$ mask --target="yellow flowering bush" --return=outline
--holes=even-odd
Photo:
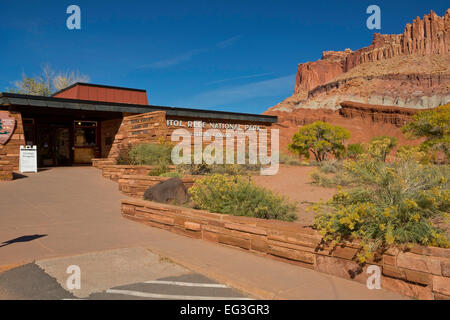
[[[386,161],[387,156],[397,144],[397,140],[395,137],[385,136],[379,136],[381,137],[376,137],[372,138],[370,142],[367,146],[367,151],[372,157],[382,161]]]
[[[421,145],[422,151],[441,151],[445,156],[445,163],[448,163],[448,159],[450,154],[450,103],[433,109],[426,110],[419,112],[412,117],[412,121],[402,128],[403,132],[406,133],[406,136],[414,139],[424,137],[425,141]]]
[[[247,178],[240,176],[233,176],[225,174],[213,174],[199,179],[195,181],[194,186],[190,188],[191,199],[197,209],[204,209],[213,212],[222,213],[240,216],[245,216],[268,219],[275,219],[288,221],[292,221],[298,219],[294,212],[296,206],[290,203],[287,199],[276,194],[266,189],[257,186]]]
[[[344,161],[343,167],[346,173],[351,176],[355,186],[347,190],[338,189],[338,191],[330,201],[316,205],[314,209],[319,213],[316,217],[314,225],[321,233],[326,241],[338,242],[345,239],[362,239],[362,249],[358,257],[360,262],[364,262],[374,254],[377,250],[393,244],[417,244],[446,247],[450,246],[447,232],[438,228],[433,222],[437,219],[448,219],[448,214],[450,210],[450,166],[440,165],[423,164],[413,158],[402,158],[393,163],[386,163],[380,159],[376,159],[368,155],[364,155],[355,160]]]

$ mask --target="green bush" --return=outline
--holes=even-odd
[[[425,141],[421,144],[422,150],[441,151],[445,156],[447,161],[450,154],[450,103],[437,108],[420,112],[413,116],[413,118],[411,122],[402,128],[403,132],[410,138],[416,138],[425,137]]]
[[[392,163],[386,163],[378,158],[363,156],[356,161],[351,160],[344,162],[344,170],[358,186],[346,191],[339,190],[329,202],[316,205],[312,208],[319,213],[316,217],[314,226],[323,234],[325,241],[331,241],[335,244],[343,239],[362,238],[363,248],[358,257],[361,263],[369,258],[379,249],[394,244],[417,244],[449,247],[448,234],[444,231],[434,226],[432,221],[438,217],[448,218],[448,213],[450,209],[450,166],[424,165],[412,158],[399,160]]]
[[[324,161],[319,164],[320,171],[324,173],[335,173],[341,168],[342,164],[340,161]]]
[[[204,162],[200,164],[182,164],[178,165],[177,170],[183,174],[196,175],[226,174],[233,175],[243,175],[255,172],[260,169],[260,165],[244,164],[213,164],[209,165]]]
[[[130,164],[137,165],[153,165],[166,166],[172,164],[171,159],[171,152],[172,148],[170,145],[164,144],[143,143],[143,144],[134,145],[129,152]]]
[[[163,164],[161,165],[159,165],[154,168],[153,168],[150,170],[149,171],[148,176],[161,176],[163,174],[170,172],[167,166]]]
[[[131,160],[129,154],[131,147],[129,144],[126,148],[121,148],[119,151],[119,152],[118,156],[116,160],[116,164],[121,165],[129,165],[131,164]]]
[[[159,175],[161,177],[178,178],[182,178],[183,176],[180,172],[172,171],[170,172],[166,172]]]
[[[245,216],[268,219],[275,219],[289,221],[297,220],[295,213],[295,205],[289,203],[287,199],[276,194],[266,189],[257,186],[247,179],[240,176],[235,176],[216,174],[201,178],[195,181],[194,185],[190,190],[192,200],[196,208],[208,210],[214,212],[241,216]]]
[[[314,184],[321,185],[319,186],[326,187],[334,187],[335,185],[334,177],[331,177],[327,175],[321,174],[317,171],[313,171],[311,174],[312,182]]]
[[[397,138],[388,136],[379,136],[381,137],[376,137],[372,138],[367,148],[369,153],[373,158],[377,158],[378,160],[385,161],[387,156],[393,149],[397,144]]]
[[[364,146],[360,143],[357,143],[353,144],[349,144],[347,148],[346,156],[351,159],[356,159],[357,157],[365,152]]]

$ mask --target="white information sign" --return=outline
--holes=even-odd
[[[20,146],[20,159],[19,170],[21,173],[28,172],[37,172],[37,146]]]

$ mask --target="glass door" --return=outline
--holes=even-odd
[[[98,143],[98,129],[96,121],[74,121],[74,163],[79,164],[90,164],[95,156]]]
[[[66,166],[71,164],[70,145],[70,128],[52,125],[47,125],[43,126],[38,126],[37,133],[38,159],[38,163],[40,167],[55,166]]]

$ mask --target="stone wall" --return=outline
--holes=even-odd
[[[110,179],[117,182],[119,178],[125,175],[148,175],[151,170],[157,168],[157,166],[130,165],[118,165],[103,164],[101,167],[103,177]],[[176,166],[168,166],[169,169],[174,169]]]
[[[294,223],[212,213],[205,211],[157,203],[141,200],[122,200],[122,214],[125,218],[151,226],[167,230],[179,234],[220,244],[227,245],[318,271],[330,274],[365,284],[369,276],[367,272],[368,265],[363,266],[354,261],[355,256],[360,248],[359,243],[349,243],[333,248],[321,244],[321,235],[313,229]],[[381,284],[382,288],[420,299],[450,299],[450,249],[416,246],[406,252],[396,248],[390,248],[377,260],[369,261],[369,265],[378,265],[381,270]]]
[[[132,197],[142,199],[146,190],[151,187],[161,182],[171,179],[167,177],[152,176],[144,175],[122,175],[118,180],[119,190],[126,195]],[[190,188],[194,183],[194,179],[191,175],[181,178],[181,179],[186,188]]]
[[[18,112],[8,111],[4,111],[0,110],[0,112],[5,113],[14,118],[15,118],[16,122],[15,130],[9,140],[3,145],[0,144],[0,180],[13,180],[13,171],[19,171],[20,146],[25,144],[24,133],[21,114]]]
[[[131,145],[143,143],[157,143],[163,141],[170,140],[170,136],[167,130],[165,112],[163,111],[156,111],[154,112],[124,117],[118,130],[113,143],[108,154],[108,158],[115,161],[123,153],[127,153]]]
[[[193,136],[195,128],[186,125],[195,121],[203,121],[202,119],[196,119],[179,117],[175,118],[171,117],[166,117],[165,111],[156,111],[143,114],[128,116],[124,117],[107,157],[111,160],[116,161],[122,155],[126,154],[133,145],[144,143],[154,143],[171,142],[171,138],[174,131],[181,128],[188,130]],[[219,125],[218,130],[225,135],[227,129],[220,127],[221,125],[238,126],[246,133],[246,130],[253,131],[246,126],[256,126],[260,129],[269,129],[272,126],[263,123],[249,122],[233,120],[233,121],[213,119],[204,121],[208,125],[203,128],[203,132],[209,129],[214,125]],[[268,130],[267,139],[269,154],[271,145],[270,131]],[[166,123],[178,123],[183,122],[183,126],[169,125]],[[208,139],[203,138],[204,146],[212,142]],[[191,144],[194,145],[194,138],[191,138]],[[242,137],[242,142],[244,138],[248,142],[248,137]],[[238,138],[235,138],[235,145],[237,145]],[[224,149],[226,146],[225,140],[223,141]]]
[[[112,160],[107,158],[93,158],[92,161],[92,166],[98,168],[98,169],[102,169],[104,165],[115,165],[115,161]]]
[[[122,121],[121,117],[120,119],[116,119],[108,120],[101,121],[101,126],[100,130],[101,134],[101,143],[102,157],[104,158],[108,157],[109,154],[115,139],[116,134],[117,134],[122,122]]]

